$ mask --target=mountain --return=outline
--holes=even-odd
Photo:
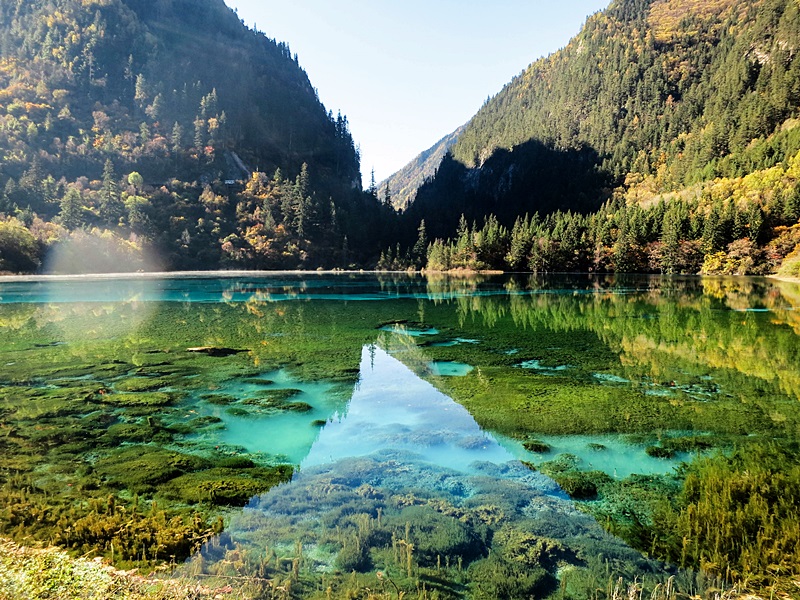
[[[463,126],[445,136],[430,148],[421,153],[400,170],[378,185],[378,190],[384,190],[388,187],[392,206],[399,211],[404,211],[414,199],[416,192],[426,180],[434,175],[439,164],[455,143],[464,128]]]
[[[800,96],[800,33],[797,3],[787,0],[617,0],[605,11],[589,18],[581,33],[566,48],[544,60],[537,61],[493,98],[471,121],[453,149],[453,156],[468,167],[482,166],[497,149],[510,149],[534,138],[559,151],[590,147],[599,155],[599,166],[621,181],[630,173],[656,177],[661,189],[675,189],[703,179],[745,173],[759,166],[747,149],[772,134],[787,119],[796,115]]]
[[[0,232],[32,242],[19,228],[28,229],[38,250],[14,265],[0,258],[0,269],[31,270],[47,259],[47,251],[70,242],[87,243],[118,269],[120,255],[132,259],[131,268],[141,266],[143,252],[157,256],[157,263],[166,268],[337,266],[359,256],[369,242],[363,234],[363,220],[380,219],[381,207],[362,193],[359,160],[346,118],[328,113],[290,48],[246,27],[222,0],[0,0],[0,210],[8,216]],[[357,227],[350,215],[359,215]]]
[[[795,0],[615,0],[607,9],[588,18],[581,32],[562,50],[537,61],[490,99],[464,128],[433,176],[420,187],[405,214],[406,243],[410,246],[419,223],[424,219],[430,238],[455,236],[461,214],[478,229],[490,214],[508,229],[523,215],[564,213],[597,214],[603,205],[605,218],[617,218],[624,206],[650,207],[677,197],[686,204],[686,218],[680,234],[684,241],[698,241],[707,215],[724,213],[726,202],[734,202],[727,222],[732,225],[735,213],[758,209],[766,229],[757,242],[761,246],[779,233],[773,228],[797,224],[795,204],[800,203],[800,189],[792,160],[800,149],[800,7]],[[594,253],[619,240],[620,222],[614,221],[609,240],[588,236],[585,241],[585,253]],[[639,240],[644,247],[664,234],[662,208],[656,224]],[[708,248],[720,251],[739,238],[729,231]],[[610,268],[585,257],[571,268]],[[543,226],[550,236],[556,229],[552,222]],[[530,255],[517,266],[530,267]],[[589,228],[588,222],[577,229],[579,235]],[[694,259],[684,267],[691,271]]]
[[[525,184],[514,213],[532,212],[552,197],[518,174],[530,170],[525,150],[517,160],[502,159],[500,172],[493,163],[498,153],[520,151],[528,143],[540,144],[554,155],[574,152],[594,155],[590,165],[617,187],[632,179],[648,179],[656,191],[669,191],[719,176],[738,176],[780,162],[798,146],[791,119],[797,116],[800,99],[800,32],[797,3],[789,0],[616,0],[604,11],[590,17],[582,30],[564,49],[535,62],[486,103],[465,128],[451,149],[451,158],[465,169],[458,193],[463,196],[486,186],[469,207],[476,216],[498,204]],[[587,189],[596,203],[608,197],[608,190]],[[576,208],[571,198],[560,198],[554,203],[564,208]]]

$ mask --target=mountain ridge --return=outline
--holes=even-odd
[[[666,192],[720,176],[740,176],[755,169],[749,147],[766,142],[787,120],[797,116],[800,99],[800,72],[797,3],[785,0],[753,0],[739,4],[728,0],[696,0],[687,4],[666,0],[615,0],[607,9],[589,17],[583,28],[566,47],[531,64],[485,104],[467,124],[451,149],[452,157],[468,169],[481,168],[498,149],[508,151],[533,139],[557,151],[591,149],[597,153],[597,168],[611,176],[614,187],[623,186],[630,175],[655,180],[655,189]],[[517,214],[536,211],[536,202],[521,203]],[[791,154],[791,149],[776,150],[772,164]],[[503,184],[497,180],[493,188],[498,194]],[[598,202],[608,195],[596,189]],[[473,217],[479,218],[482,211],[473,209]]]
[[[419,154],[411,161],[378,185],[378,190],[385,190],[387,185],[389,190],[392,205],[395,210],[402,211],[406,209],[413,200],[417,190],[429,178],[433,176],[445,155],[456,142],[458,137],[465,127],[462,125],[452,132],[444,136],[432,146]]]
[[[361,190],[360,160],[346,117],[326,111],[307,75],[287,46],[248,28],[222,0],[35,0],[23,3],[0,2],[0,211],[15,220],[11,245],[22,235],[26,248],[37,247],[21,264],[2,260],[1,268],[30,270],[48,262],[44,256],[55,247],[79,239],[93,240],[98,253],[139,257],[145,252],[156,253],[165,269],[347,266],[369,259],[374,244],[361,227],[365,221],[374,223],[373,231],[383,231],[384,210]],[[142,268],[139,258],[126,268]],[[125,264],[109,255],[107,263]]]
[[[405,247],[387,247],[380,264],[387,268],[424,267],[433,270],[464,269],[735,274],[796,273],[800,265],[800,223],[800,127],[800,5],[793,0],[690,0],[614,0],[607,9],[589,17],[581,31],[564,48],[533,63],[488,101],[467,124],[431,178],[426,180],[402,215]]]

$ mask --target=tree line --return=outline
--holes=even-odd
[[[462,214],[454,237],[429,240],[425,220],[421,221],[416,241],[407,247],[390,247],[383,252],[378,264],[381,269],[482,270],[549,272],[617,272],[754,275],[780,272],[797,276],[800,256],[795,250],[800,242],[800,158],[799,153],[786,163],[739,179],[720,179],[686,190],[681,195],[664,195],[654,202],[642,204],[620,190],[598,210],[587,214],[560,210],[545,215],[535,214],[517,217],[509,227],[492,214],[481,222],[470,221]]]

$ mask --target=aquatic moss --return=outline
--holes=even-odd
[[[276,406],[289,401],[293,398],[302,394],[302,390],[289,388],[287,389],[279,389],[259,390],[255,392],[249,397],[241,401],[244,403],[258,405],[265,407]]]
[[[553,458],[552,460],[540,463],[539,468],[542,472],[550,476],[553,476],[553,474],[576,470],[580,462],[577,456],[569,453],[562,453]]]
[[[673,457],[675,453],[673,449],[661,446],[652,445],[646,447],[645,450],[646,454],[653,457],[658,458],[668,459]]]
[[[551,475],[562,490],[572,498],[578,500],[586,500],[596,498],[598,493],[597,479],[603,477],[598,477],[598,474],[610,479],[608,475],[603,472],[594,472],[590,473],[580,472],[562,472]]]
[[[251,459],[240,456],[233,456],[229,457],[226,457],[219,460],[215,461],[215,466],[220,468],[233,469],[250,469],[256,467],[256,465]]]
[[[537,453],[541,454],[550,452],[551,448],[550,445],[546,443],[539,440],[528,440],[523,443],[523,447],[528,451],[533,453]]]
[[[30,313],[14,307],[0,307],[4,314],[19,314],[31,322],[11,335],[0,335],[2,348],[19,352],[3,373],[5,380],[43,385],[57,380],[62,389],[37,395],[22,386],[7,395],[15,398],[1,408],[9,436],[0,448],[3,468],[54,471],[103,455],[106,439],[83,436],[85,429],[72,423],[46,421],[81,415],[102,408],[84,426],[91,430],[106,429],[108,413],[132,423],[136,416],[166,412],[163,406],[101,404],[95,390],[126,373],[156,377],[178,373],[161,361],[165,353],[195,378],[179,383],[182,389],[215,390],[218,383],[248,372],[256,375],[285,364],[300,378],[332,378],[351,383],[357,379],[361,346],[375,340],[375,324],[395,319],[427,323],[450,336],[481,337],[480,346],[425,349],[425,360],[463,360],[480,368],[470,383],[450,380],[441,387],[470,408],[484,427],[519,433],[523,439],[548,433],[612,432],[689,430],[710,431],[714,446],[720,445],[720,431],[739,437],[759,432],[771,437],[798,431],[798,410],[790,402],[798,390],[796,334],[792,333],[790,310],[764,316],[730,312],[727,302],[750,305],[753,296],[779,306],[781,295],[715,289],[714,295],[678,294],[665,287],[658,293],[616,295],[610,290],[595,290],[588,294],[546,294],[508,299],[468,298],[463,301],[358,303],[358,308],[327,302],[213,306],[188,305],[162,306],[131,336],[120,329],[120,311],[101,318],[62,307],[42,308]],[[598,500],[618,517],[655,493],[644,481],[598,485]],[[578,365],[571,377],[549,378],[512,367],[523,357],[548,357],[549,363]],[[178,358],[188,346],[201,343],[221,347],[250,348],[252,353],[212,360],[198,355]],[[619,372],[633,382],[631,388],[605,388],[590,379],[590,372]],[[678,452],[703,450],[703,440],[682,440],[667,433],[657,443]],[[58,439],[75,427],[80,439],[66,443],[31,444],[31,439]],[[62,325],[68,322],[89,333],[86,340],[65,336]],[[523,352],[515,357],[503,356],[500,351],[519,347]],[[57,478],[40,478],[54,491]],[[41,438],[28,434],[34,427],[41,427]],[[670,393],[663,397],[647,395],[652,390]],[[89,377],[88,382],[68,381],[70,377]],[[785,497],[786,489],[775,492],[775,498]],[[640,510],[641,521],[647,525],[646,511]],[[171,351],[151,355],[155,347]],[[109,363],[108,357],[121,357],[120,363]],[[649,541],[636,544],[649,552]],[[196,441],[199,454],[208,455]],[[653,434],[644,443],[655,444]],[[638,319],[644,312],[654,318]]]
[[[159,485],[184,474],[205,468],[210,465],[206,460],[196,456],[147,445],[133,445],[116,450],[97,461],[95,466],[96,472],[107,480],[109,484],[139,494],[155,492]]]
[[[267,386],[275,385],[275,381],[262,377],[245,377],[241,379],[242,383],[254,385]]]
[[[662,446],[676,452],[693,452],[707,450],[715,446],[725,445],[726,440],[720,438],[719,436],[715,439],[707,435],[695,435],[693,436],[676,436],[663,438],[661,441]]]
[[[21,435],[34,444],[40,444],[46,446],[53,446],[63,444],[72,441],[77,441],[90,439],[94,435],[94,431],[90,428],[83,425],[80,420],[74,419],[62,419],[57,421],[51,420],[40,423],[37,427],[27,428]]]
[[[113,556],[122,564],[126,561],[139,561],[152,564],[175,557],[186,557],[204,540],[210,536],[221,531],[221,521],[210,524],[198,513],[187,514],[160,509],[156,503],[151,503],[143,509],[138,500],[131,504],[118,502],[112,495],[104,499],[90,499],[82,510],[70,509],[61,519],[68,526],[59,531],[54,541],[66,547],[81,552],[101,553]]]
[[[559,563],[575,562],[574,553],[558,540],[534,535],[525,531],[505,526],[495,533],[492,539],[492,543],[502,548],[504,554],[508,559],[530,567],[542,566],[551,572]]]
[[[237,406],[233,406],[235,407],[230,407],[225,410],[226,413],[232,416],[237,417],[248,417],[255,416],[251,411],[244,408]]]
[[[557,580],[553,575],[540,566],[529,567],[493,554],[487,558],[471,564],[468,570],[472,598],[476,600],[496,600],[500,598],[544,598],[557,588]]]
[[[235,467],[215,467],[178,476],[160,488],[159,495],[168,500],[191,504],[204,503],[220,506],[243,506],[253,497],[291,478],[292,470],[291,466],[280,466],[271,468],[234,466]]]
[[[205,416],[196,417],[184,423],[174,423],[168,427],[169,431],[178,434],[189,435],[211,427],[219,426],[223,421],[220,417],[212,415],[207,415]]]
[[[15,387],[0,388],[0,398],[4,403],[3,409],[8,419],[16,422],[20,421],[39,420],[51,418],[59,418],[77,415],[81,415],[91,411],[87,407],[96,397],[94,389],[88,389],[84,386],[76,388],[37,388]]]
[[[398,527],[410,524],[410,540],[414,545],[414,554],[419,563],[426,566],[436,566],[437,557],[450,556],[451,560],[461,557],[466,564],[488,552],[487,541],[484,537],[487,533],[487,529],[480,527],[471,527],[454,515],[443,514],[431,504],[404,508],[399,515],[387,523],[397,523]]]
[[[301,390],[288,388],[290,389],[260,390],[253,396],[244,399],[239,402],[244,405],[256,407],[263,410],[289,411],[296,412],[307,412],[313,410],[312,406],[305,402],[293,400],[304,393]]]
[[[240,400],[236,397],[231,395],[221,394],[205,394],[200,397],[210,404],[215,405],[219,405],[224,406],[232,404]]]
[[[97,396],[102,403],[123,407],[160,407],[169,405],[175,402],[180,398],[180,394],[172,392],[139,392],[137,393],[108,393]]]
[[[800,574],[800,504],[793,499],[800,498],[800,454],[796,443],[766,443],[757,441],[740,445],[729,457],[719,452],[712,456],[698,458],[686,467],[682,492],[670,501],[662,501],[655,505],[652,523],[646,530],[645,539],[655,555],[680,565],[699,568],[711,574],[746,580],[757,588],[769,586],[775,576],[796,577]]]
[[[149,424],[146,420],[142,422],[130,422],[118,423],[111,425],[103,436],[107,441],[111,445],[125,442],[129,443],[144,442],[155,442],[166,444],[170,442],[172,438],[169,432]]]
[[[357,536],[353,536],[350,540],[346,539],[342,547],[337,554],[335,564],[338,569],[346,573],[353,573],[351,572],[363,573],[372,569],[372,563],[369,551],[369,547],[360,540]]]
[[[143,392],[156,391],[173,385],[177,382],[174,378],[158,377],[130,377],[114,382],[114,388],[120,392]]]

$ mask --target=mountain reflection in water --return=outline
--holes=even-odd
[[[604,530],[591,518],[578,510],[552,480],[520,463],[488,433],[463,408],[376,344],[363,347],[359,380],[345,415],[326,424],[292,481],[253,499],[246,508],[233,516],[226,532],[210,542],[182,570],[193,575],[259,576],[273,589],[290,584],[296,597],[312,597],[326,589],[342,594],[347,586],[361,588],[390,578],[406,587],[423,584],[439,591],[441,598],[472,597],[472,587],[491,586],[489,579],[506,567],[500,558],[512,551],[524,557],[502,577],[520,577],[520,584],[544,590],[553,588],[566,569],[604,561],[643,573],[658,569]],[[537,574],[533,583],[526,571]]]

